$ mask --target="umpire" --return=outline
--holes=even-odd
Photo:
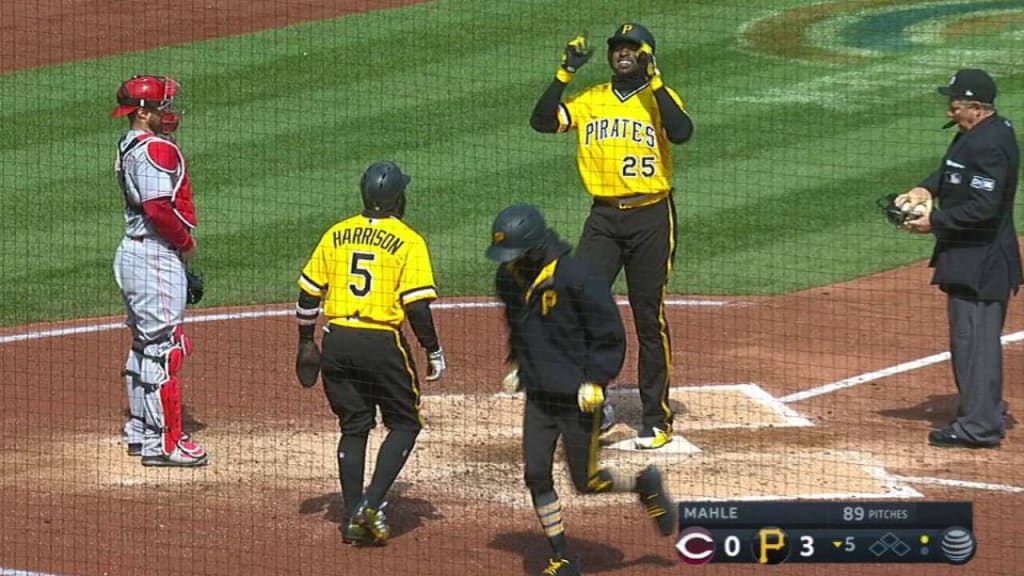
[[[929,443],[941,447],[998,447],[1005,432],[1006,405],[1003,399],[1003,354],[1000,340],[1010,295],[1017,292],[1022,281],[1020,253],[1013,213],[1021,156],[1013,124],[995,111],[996,83],[984,70],[963,68],[954,75],[948,85],[937,88],[949,101],[947,128],[956,125],[959,129],[936,171],[916,187],[897,197],[897,204],[917,206],[935,198],[939,207],[904,225],[915,233],[935,235],[935,245],[930,264],[935,269],[932,281],[946,294],[953,372],[959,395],[958,412],[949,426],[929,433]]]
[[[577,249],[577,256],[594,264],[610,286],[623,266],[639,344],[639,386],[643,408],[642,429],[636,443],[642,449],[660,448],[670,442],[674,415],[668,403],[672,355],[668,324],[664,312],[664,298],[674,259],[677,236],[675,208],[671,181],[673,169],[670,145],[689,141],[694,127],[677,92],[664,84],[655,57],[655,38],[644,26],[634,23],[621,24],[607,41],[607,61],[614,74],[611,81],[589,87],[562,103],[562,94],[576,72],[592,55],[582,36],[567,43],[560,69],[535,106],[530,125],[543,134],[577,130],[577,162],[582,181],[594,201]]]
[[[523,432],[525,479],[538,517],[554,553],[544,574],[562,576],[579,574],[578,562],[567,555],[562,508],[553,484],[552,471],[556,442],[561,435],[573,484],[579,493],[634,491],[663,536],[674,531],[673,507],[663,488],[659,469],[650,466],[633,478],[610,468],[599,468],[600,416],[606,384],[620,372],[625,356],[625,336],[620,315],[607,283],[588,263],[569,256],[571,247],[548,228],[542,215],[533,205],[513,205],[498,214],[492,228],[492,241],[486,256],[500,263],[496,275],[496,291],[504,305],[509,332],[510,359],[517,367],[518,383],[526,392]]]
[[[339,421],[341,433],[336,454],[344,503],[343,541],[356,545],[384,543],[392,534],[383,511],[385,496],[402,469],[422,427],[419,384],[410,348],[399,329],[406,317],[422,347],[428,352],[428,382],[442,377],[447,363],[437,337],[429,304],[437,298],[428,249],[422,237],[402,220],[405,210],[405,188],[411,180],[392,162],[378,162],[366,169],[360,184],[365,210],[332,226],[323,236],[298,279],[300,290],[297,305],[299,341],[296,369],[300,382],[307,387],[314,385],[322,369],[326,398]],[[363,486],[368,434],[374,427],[377,407],[389,431],[378,454],[372,481],[364,493]],[[322,297],[328,322],[324,329],[322,360],[313,337]]]

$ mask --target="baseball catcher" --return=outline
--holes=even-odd
[[[131,415],[123,429],[130,456],[141,456],[142,465],[188,467],[206,465],[208,456],[203,447],[188,438],[182,427],[181,368],[193,348],[183,329],[186,303],[196,303],[203,297],[202,281],[188,272],[186,267],[198,250],[192,232],[197,223],[191,183],[182,151],[168,135],[177,130],[183,112],[176,102],[181,87],[172,77],[136,76],[124,82],[116,93],[118,106],[111,115],[115,118],[127,117],[130,127],[119,142],[115,170],[124,197],[125,235],[115,254],[114,272],[127,312],[127,323],[132,333],[132,343],[124,371]]]

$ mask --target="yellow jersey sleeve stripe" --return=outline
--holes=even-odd
[[[407,305],[425,299],[436,300],[438,296],[435,288],[431,286],[418,288],[404,292],[400,297],[403,305]]]
[[[558,128],[558,132],[564,132],[572,127],[572,118],[568,109],[564,104],[559,104],[557,114],[559,124]]]
[[[667,92],[685,114],[685,103],[676,91],[668,87],[666,87]]]
[[[298,281],[298,284],[301,289],[312,296],[321,296],[323,290],[321,286],[314,282],[307,276],[305,274],[301,274]]]

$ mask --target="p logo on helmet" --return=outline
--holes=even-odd
[[[629,24],[625,24],[621,27],[620,32],[620,34],[625,35],[629,33],[633,28],[633,25]]]

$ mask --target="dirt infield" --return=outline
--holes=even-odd
[[[123,53],[147,50],[170,45],[241,34],[366,11],[399,7],[419,2],[415,0],[231,0],[176,2],[124,2],[109,0],[6,0],[0,3],[0,73]]]
[[[522,483],[518,438],[521,399],[495,394],[503,370],[499,310],[485,302],[446,301],[436,315],[452,367],[444,381],[424,387],[428,426],[388,505],[398,534],[386,550],[356,550],[341,545],[336,528],[340,518],[335,463],[336,425],[319,390],[301,390],[291,373],[295,328],[287,307],[217,311],[255,317],[201,321],[188,325],[197,343],[185,390],[188,425],[212,452],[212,465],[197,471],[144,469],[125,454],[118,434],[125,394],[118,374],[129,336],[110,319],[0,331],[0,367],[6,376],[0,390],[1,506],[0,566],[53,574],[326,574],[356,563],[383,574],[443,574],[483,569],[489,574],[521,574],[542,569],[546,549]],[[676,348],[672,402],[681,408],[678,432],[699,452],[641,453],[606,448],[603,459],[629,471],[653,461],[663,466],[676,499],[847,496],[974,499],[981,550],[971,566],[975,574],[1009,574],[1024,553],[1012,540],[1018,525],[1009,519],[1024,510],[1021,494],[928,484],[935,478],[1003,484],[1016,484],[1024,454],[1013,432],[999,451],[945,451],[924,446],[927,429],[950,418],[955,403],[946,362],[938,363],[785,405],[775,399],[945,350],[944,299],[926,286],[929,271],[917,266],[844,284],[776,298],[721,300],[725,306],[696,306],[676,296],[668,310]],[[668,574],[679,570],[670,539],[659,539],[630,497],[583,498],[573,495],[564,473],[557,484],[566,501],[572,545],[585,558],[589,572],[616,574]],[[631,424],[636,414],[635,371],[630,363],[615,391],[620,417]],[[1008,400],[1020,406],[1024,344],[1007,346]],[[1012,306],[1006,333],[1024,330],[1024,308]],[[934,566],[912,570],[880,569],[871,573],[939,574],[952,569]],[[907,289],[917,294],[914,305],[901,307],[893,296]],[[786,574],[821,574],[824,567],[788,568]],[[627,439],[636,432],[623,423],[610,441]],[[713,574],[748,573],[746,568],[710,568]]]

